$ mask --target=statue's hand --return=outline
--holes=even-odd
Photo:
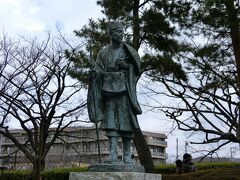
[[[128,69],[129,67],[129,66],[125,61],[124,63],[124,59],[117,59],[115,63],[115,65],[121,69]]]

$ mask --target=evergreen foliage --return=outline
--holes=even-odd
[[[221,142],[218,147],[209,152],[209,155],[223,146],[231,142],[240,142],[239,134],[240,130],[240,111],[239,107],[240,91],[240,29],[239,25],[240,21],[240,6],[239,1],[235,0],[171,0],[165,1],[143,0],[98,0],[97,4],[101,6],[105,17],[101,20],[94,22],[98,28],[91,27],[91,20],[83,34],[79,33],[78,36],[85,39],[88,45],[88,57],[94,57],[99,48],[107,42],[107,38],[100,39],[100,37],[107,37],[106,26],[102,26],[109,20],[116,20],[123,23],[126,31],[125,41],[132,45],[136,49],[142,48],[142,72],[152,81],[159,82],[167,89],[166,93],[161,89],[153,89],[154,93],[164,94],[169,97],[169,93],[175,102],[180,102],[170,105],[159,105],[159,109],[176,122],[179,129],[195,133],[202,132],[207,136],[196,143],[210,143]],[[90,42],[89,39],[93,38],[96,42]]]

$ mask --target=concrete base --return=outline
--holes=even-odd
[[[161,175],[159,174],[141,173],[133,172],[71,172],[70,175],[69,180],[161,180]]]
[[[88,170],[90,171],[88,172],[139,172],[144,173],[145,171],[144,167],[142,165],[134,164],[126,164],[122,163],[112,164],[108,164],[104,163],[102,164],[98,164],[89,166]]]

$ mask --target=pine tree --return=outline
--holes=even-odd
[[[186,7],[179,2],[175,4],[174,1],[170,4],[166,2],[161,2],[150,0],[141,1],[139,0],[120,0],[101,0],[96,3],[101,6],[106,17],[96,22],[90,20],[88,25],[84,26],[80,31],[75,31],[76,36],[83,39],[86,44],[86,49],[82,51],[77,51],[75,50],[71,52],[67,51],[66,54],[75,65],[70,73],[75,77],[84,82],[86,82],[86,68],[90,67],[89,63],[96,58],[97,53],[103,45],[105,45],[108,41],[106,33],[106,22],[115,20],[119,21],[124,25],[124,29],[128,31],[125,36],[125,41],[131,45],[137,50],[142,46],[149,47],[149,49],[156,49],[158,53],[154,54],[146,53],[143,58],[142,68],[142,72],[146,72],[150,75],[160,74],[158,73],[168,74],[173,72],[172,69],[176,70],[174,74],[181,79],[186,80],[186,76],[180,64],[174,61],[173,57],[176,52],[180,51],[178,42],[174,36],[178,36],[178,32],[170,24],[166,18],[170,16],[176,19],[177,15],[183,13],[188,10],[189,4],[185,3]],[[151,157],[151,153],[143,135],[142,135],[141,131],[136,130],[134,133],[134,141],[139,157],[141,164],[144,165],[146,172],[153,172],[153,162]],[[175,10],[181,6],[183,10],[175,12]],[[183,20],[186,13],[182,15]],[[163,8],[164,12],[159,11]]]
[[[185,131],[202,132],[206,134],[205,140],[197,143],[205,143],[218,142],[222,140],[229,140],[226,142],[239,142],[239,122],[240,118],[239,107],[240,94],[239,89],[240,55],[239,4],[238,0],[174,0],[162,1],[146,0],[142,1],[138,0],[98,0],[97,2],[101,7],[105,17],[97,22],[90,21],[89,25],[80,30],[75,32],[80,38],[84,38],[87,43],[87,51],[81,52],[85,57],[94,59],[100,47],[107,43],[106,28],[106,22],[110,20],[117,20],[123,23],[126,31],[125,41],[132,45],[135,49],[144,48],[144,54],[142,58],[142,72],[153,81],[162,83],[173,97],[180,100],[184,105],[184,107],[161,107],[165,114],[176,121],[179,128]],[[134,142],[140,156],[140,161],[145,167],[147,172],[152,172],[153,169],[152,162],[148,161],[150,157],[150,153],[145,143],[140,145],[143,135],[135,133],[135,138]],[[204,113],[211,114],[219,123],[223,123],[226,131],[212,123]],[[181,118],[186,112],[191,114],[191,121],[183,121]],[[221,106],[221,103],[228,104],[229,107]],[[204,127],[204,121],[210,127]],[[218,138],[210,138],[211,134]],[[219,90],[223,95],[219,96]],[[225,141],[222,145],[226,145]],[[192,81],[196,82],[194,85]]]
[[[182,0],[175,9],[171,12],[171,5],[166,7],[165,12],[169,12],[168,20],[175,29],[180,36],[175,39],[177,43],[174,47],[174,51],[171,52],[166,49],[161,51],[161,38],[155,36],[156,32],[151,32],[150,36],[155,37],[152,42],[148,41],[156,52],[154,55],[158,53],[167,53],[172,60],[180,63],[184,72],[185,78],[176,74],[177,70],[172,67],[168,69],[173,72],[167,74],[154,67],[147,74],[153,80],[161,82],[165,86],[167,91],[166,96],[170,93],[174,101],[179,103],[161,107],[165,114],[176,122],[179,129],[197,134],[199,132],[204,133],[205,137],[194,143],[201,144],[206,144],[220,142],[217,147],[207,154],[211,154],[225,145],[231,142],[240,143],[239,133],[240,108],[240,83],[239,79],[240,61],[239,57],[240,55],[240,6],[239,1],[233,0],[195,0],[186,2],[186,7]],[[162,66],[154,56],[150,65]],[[162,58],[168,63],[172,62],[166,56]],[[162,12],[160,8],[154,7],[158,12]],[[181,11],[185,8],[189,9],[185,13]],[[183,9],[180,4],[184,5]],[[170,4],[171,1],[166,1]],[[149,59],[148,57],[145,62]]]
[[[196,0],[190,1],[186,0],[178,1],[171,0],[165,1],[156,1],[148,0],[142,1],[136,0],[120,2],[121,1],[97,1],[103,7],[103,11],[109,19],[117,19],[125,23],[126,27],[132,32],[132,36],[128,38],[135,48],[143,47],[147,49],[143,57],[143,72],[154,81],[160,82],[165,86],[167,91],[166,95],[171,94],[175,99],[179,99],[184,105],[184,107],[176,106],[162,108],[166,115],[175,120],[179,128],[184,131],[201,132],[206,133],[204,141],[196,143],[207,143],[222,142],[212,153],[224,145],[230,142],[240,142],[239,136],[240,128],[239,124],[240,118],[239,102],[240,96],[240,25],[240,5],[238,0]],[[189,118],[183,119],[186,114],[190,113]],[[209,113],[213,118],[214,124],[209,117]]]

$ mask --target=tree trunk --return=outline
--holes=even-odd
[[[225,6],[226,4],[228,18],[230,31],[232,42],[233,50],[236,64],[237,72],[237,84],[238,88],[237,93],[240,98],[240,32],[239,19],[237,9],[235,9],[234,2],[233,0],[227,0],[229,1],[225,1]],[[238,121],[236,133],[238,138],[240,137],[240,109],[239,112],[239,118],[238,116],[239,121]]]
[[[136,129],[134,132],[134,136],[133,141],[136,148],[141,165],[143,165],[147,173],[150,173],[154,171],[154,167],[152,158],[150,150],[144,137],[140,129]],[[139,12],[139,8],[140,0],[134,0],[133,9],[133,46],[138,52],[138,50],[140,46],[140,27]]]
[[[139,5],[140,1],[138,0],[134,0],[133,9],[133,28],[132,26],[133,32],[133,47],[137,50],[139,49],[140,45],[140,28],[139,13]]]
[[[143,165],[147,173],[153,173],[154,171],[154,167],[150,150],[142,133],[140,129],[136,129],[134,132],[134,136],[133,141],[137,151],[139,160],[140,160],[141,165]]]
[[[33,180],[39,180],[43,179],[41,177],[41,172],[44,170],[45,166],[45,160],[37,160],[33,163],[33,167],[31,177]]]

